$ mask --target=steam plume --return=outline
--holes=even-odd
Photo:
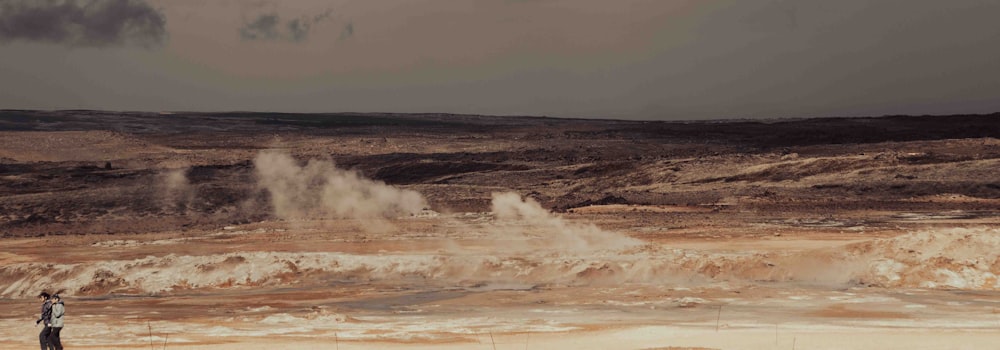
[[[161,174],[159,180],[161,195],[161,199],[165,207],[170,208],[182,209],[194,199],[195,192],[186,175],[187,168],[179,168],[169,170]]]
[[[410,214],[415,214],[427,206],[425,199],[415,191],[396,188],[379,181],[364,178],[356,172],[337,168],[332,161],[310,160],[305,166],[301,166],[289,155],[277,152],[269,151],[260,153],[254,161],[259,185],[269,193],[274,211],[278,217],[287,219],[322,218],[348,218],[379,221],[383,219]]]
[[[527,235],[540,235],[542,239],[557,249],[574,251],[611,250],[620,249],[640,245],[641,241],[616,233],[604,231],[592,224],[574,223],[553,214],[531,198],[523,199],[516,193],[494,193],[492,197],[492,210],[496,218],[504,229]]]

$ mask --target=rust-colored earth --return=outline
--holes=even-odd
[[[793,349],[983,349],[1000,345],[1000,115],[668,123],[446,115],[344,114],[42,112],[0,110],[0,349],[36,347],[37,292],[60,292],[66,299],[67,316],[63,339],[68,348],[111,349]]]

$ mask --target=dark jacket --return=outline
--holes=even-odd
[[[45,322],[47,325],[50,320],[51,316],[52,303],[51,300],[46,300],[41,307],[41,312],[40,319],[36,320],[36,324],[40,322]]]

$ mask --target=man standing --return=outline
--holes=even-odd
[[[51,317],[49,322],[49,326],[51,330],[48,339],[49,346],[55,350],[63,350],[60,337],[60,333],[63,327],[63,317],[65,313],[65,308],[60,296],[57,294],[52,296],[52,300]]]
[[[52,304],[50,298],[52,297],[46,292],[42,292],[37,296],[42,302],[40,318],[36,322],[36,326],[40,323],[44,322],[44,327],[39,334],[39,339],[41,350],[48,350],[49,345],[48,338],[51,332],[51,328],[49,326],[51,315]]]

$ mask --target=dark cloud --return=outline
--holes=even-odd
[[[288,27],[291,41],[299,42],[305,40],[308,35],[311,26],[311,22],[306,20],[299,19],[295,19],[288,22]]]
[[[278,30],[280,19],[277,14],[266,14],[260,16],[253,21],[245,24],[243,28],[240,29],[240,35],[243,40],[276,40],[280,37]]]
[[[353,22],[348,22],[344,27],[340,35],[340,39],[346,39],[352,37],[354,33],[354,27]]]
[[[316,24],[325,21],[330,20],[332,13],[331,9],[314,16],[306,16],[283,21],[277,13],[269,13],[260,15],[252,21],[246,23],[240,30],[240,35],[243,40],[254,41],[279,41],[302,42],[307,39],[312,28]]]
[[[333,12],[332,10],[328,10],[324,12],[314,16],[313,18],[313,22],[318,22],[326,20],[331,18]]]
[[[75,46],[101,47],[112,46],[130,46],[153,47],[162,45],[167,37],[165,15],[142,0],[0,0],[0,43],[18,41],[51,43]]]

